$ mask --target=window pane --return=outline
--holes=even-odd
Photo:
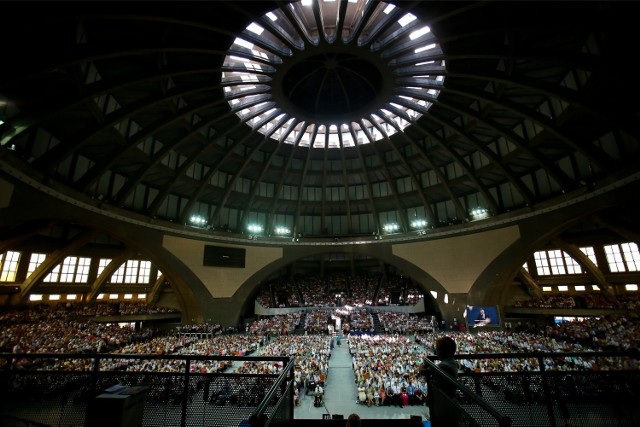
[[[621,245],[624,258],[626,263],[627,271],[638,271],[640,268],[640,256],[638,252],[638,248],[636,243],[624,243]]]
[[[551,273],[549,267],[549,263],[547,259],[546,252],[544,251],[534,252],[534,258],[538,275],[550,275]]]
[[[593,247],[583,247],[579,249],[590,259],[593,264],[597,266],[598,265],[597,261]]]
[[[91,258],[79,258],[77,268],[76,270],[75,283],[87,283],[88,279],[89,271],[91,263]]]
[[[566,264],[566,269],[568,274],[580,274],[583,272],[581,267],[578,262],[573,259],[570,255],[565,252],[563,252],[565,264]]]
[[[68,257],[63,260],[60,277],[60,282],[67,283],[72,283],[74,279],[75,274],[75,270],[77,262],[77,257]]]
[[[127,262],[125,279],[125,283],[136,283],[137,281],[137,277],[139,262],[138,260],[128,260]]]
[[[109,265],[112,260],[110,259],[100,259],[98,267],[97,275],[99,276],[103,271],[106,267],[108,265]]]
[[[32,253],[30,259],[28,267],[27,276],[28,278],[46,258],[46,254],[36,253]]]
[[[606,256],[609,266],[610,271],[615,273],[616,272],[624,272],[625,268],[620,249],[618,245],[608,245],[604,247]]]
[[[140,264],[138,275],[138,283],[142,283],[146,284],[149,283],[150,278],[151,262],[149,261],[141,261]]]
[[[113,274],[111,277],[111,283],[123,283],[124,281],[125,272],[126,264],[122,264]]]
[[[7,251],[3,259],[2,265],[2,269],[0,273],[0,282],[13,282],[15,281],[17,269],[21,253],[13,251]]]
[[[562,255],[562,251],[558,250],[552,250],[547,253],[548,254],[549,262],[551,266],[551,273],[555,275],[559,275],[566,274],[566,272]]]

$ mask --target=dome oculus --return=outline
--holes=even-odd
[[[224,60],[222,78],[226,100],[239,118],[255,130],[282,143],[315,148],[343,148],[374,142],[400,132],[428,111],[444,83],[445,65],[440,48],[428,26],[423,25],[415,16],[390,3],[361,0],[338,1],[314,0],[290,3],[284,8],[273,10],[250,24],[235,39]]]

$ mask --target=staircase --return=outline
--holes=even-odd
[[[304,335],[305,330],[306,316],[306,312],[302,312],[300,316],[300,320],[299,321],[296,325],[294,330],[293,333],[299,335]]]
[[[372,315],[374,327],[374,330],[376,334],[381,334],[385,332],[384,328],[381,324],[377,313],[373,311]]]

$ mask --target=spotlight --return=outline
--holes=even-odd
[[[275,227],[274,231],[276,235],[288,235],[292,232],[291,231],[289,228],[282,226],[278,226],[276,227]]]
[[[416,219],[411,222],[411,227],[418,229],[419,228],[425,228],[427,225],[427,221],[423,219]]]
[[[390,233],[398,231],[399,229],[400,228],[398,224],[394,223],[390,223],[383,226],[383,230],[388,233]]]
[[[207,226],[207,220],[204,216],[198,215],[192,215],[189,219],[190,224],[194,226],[203,227]]]
[[[255,224],[251,224],[247,225],[247,230],[252,233],[257,234],[262,232],[263,231],[263,227],[259,225]]]

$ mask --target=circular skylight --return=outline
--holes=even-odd
[[[444,81],[445,65],[442,52],[429,27],[423,24],[413,15],[392,4],[365,0],[350,0],[346,3],[328,0],[314,0],[290,3],[283,8],[271,11],[249,25],[234,41],[224,61],[222,79],[226,97],[232,109],[246,124],[267,137],[296,146],[319,148],[341,148],[370,143],[400,132],[427,112],[437,97]]]

